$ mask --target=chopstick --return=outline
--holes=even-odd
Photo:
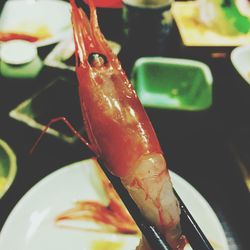
[[[174,191],[174,192],[179,202],[181,210],[181,222],[182,230],[183,234],[187,237],[189,243],[194,250],[213,250],[213,248],[204,234],[198,225],[189,211],[175,190]]]
[[[120,197],[130,214],[133,218],[139,228],[149,244],[153,250],[169,250],[171,249],[169,245],[166,241],[165,239],[156,228],[147,221],[141,213],[139,209],[121,182],[119,178],[113,175],[108,171],[103,162],[100,158],[97,158],[97,160],[102,169],[112,184],[114,188]]]
[[[164,237],[154,226],[150,224],[147,220],[141,213],[139,209],[123,185],[118,177],[112,175],[107,169],[105,165],[101,159],[97,158],[97,160],[102,169],[110,181],[123,202],[129,212],[144,236],[147,240],[148,243],[153,250],[171,250],[171,248],[166,241]],[[193,250],[214,250],[194,219],[175,190],[174,191],[176,196],[180,204],[181,212],[181,224],[183,233],[187,238]]]

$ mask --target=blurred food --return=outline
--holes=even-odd
[[[242,18],[248,21],[240,22],[239,26],[235,20],[238,18],[232,18],[236,22],[234,27],[227,19],[218,19],[219,24],[218,25],[209,20],[212,18],[215,18],[217,12],[215,12],[209,6],[204,8],[204,12],[211,12],[211,17],[205,14],[201,14],[198,7],[200,3],[197,1],[188,1],[186,2],[175,2],[173,5],[172,11],[182,38],[184,45],[189,46],[237,46],[247,44],[249,43],[250,35],[250,21],[248,17],[244,16]],[[243,23],[243,28],[239,28],[241,23]],[[208,0],[204,1],[209,5],[210,3]],[[207,21],[201,21],[201,17]],[[206,24],[205,22],[212,24],[210,25]],[[214,17],[212,14],[214,13]]]
[[[6,2],[0,16],[0,41],[8,41],[14,39],[20,39],[29,41],[34,43],[38,46],[43,46],[51,44],[59,41],[66,37],[71,32],[70,11],[69,3],[62,1],[57,0],[51,1],[47,0],[41,1],[25,1],[14,0]]]
[[[250,16],[248,12],[248,16],[241,12],[241,11],[238,7],[237,2],[246,2],[249,9],[249,4],[247,0],[238,0],[236,3],[236,0],[197,0],[198,5],[197,6],[197,16],[199,21],[207,26],[212,29],[222,34],[227,35],[231,35],[233,36],[242,33],[249,33],[250,29]]]

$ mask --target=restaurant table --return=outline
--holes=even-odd
[[[249,193],[241,171],[241,165],[250,166],[250,87],[239,75],[233,67],[230,60],[230,53],[233,48],[186,47],[182,45],[177,28],[175,24],[169,38],[168,51],[164,56],[194,59],[204,62],[210,67],[213,77],[213,104],[208,110],[194,112],[148,108],[146,110],[156,131],[161,145],[167,159],[169,169],[183,177],[201,193],[209,203],[217,215],[224,229],[231,250],[240,250],[249,249],[249,243],[250,206]],[[61,77],[68,81],[77,82],[74,72],[52,68],[45,66],[37,78],[33,80],[9,79],[0,76],[0,138],[6,141],[11,146],[17,157],[17,174],[13,184],[8,191],[0,201],[0,230],[4,224],[8,215],[16,204],[27,191],[40,180],[55,170],[74,162],[91,157],[91,152],[78,141],[70,144],[50,135],[45,135],[39,146],[32,155],[27,154],[39,134],[38,130],[29,127],[25,124],[17,121],[9,116],[9,112],[21,102],[35,93],[52,81]],[[131,70],[131,55],[122,50],[119,56],[124,67],[129,75]],[[42,60],[51,51],[54,45],[38,49]],[[223,57],[215,58],[211,55],[220,52]],[[73,115],[76,110],[71,110]],[[79,117],[80,122],[83,117]]]

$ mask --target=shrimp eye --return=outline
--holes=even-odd
[[[96,67],[100,67],[104,66],[107,62],[107,59],[105,55],[98,53],[91,53],[90,55],[89,53],[88,61],[91,66]]]

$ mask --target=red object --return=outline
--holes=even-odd
[[[107,8],[121,8],[122,6],[122,0],[93,0],[94,3],[96,7]],[[88,0],[84,0],[84,2],[88,4]]]
[[[150,121],[131,84],[127,78],[116,56],[110,50],[97,24],[97,18],[95,9],[92,1],[89,0],[91,20],[78,9],[73,0],[71,0],[73,11],[73,26],[75,30],[76,46],[76,53],[78,58],[80,58],[76,65],[76,70],[79,82],[79,92],[86,129],[91,145],[94,149],[95,154],[102,158],[110,172],[116,176],[123,177],[131,175],[140,157],[151,154],[162,154],[162,150]],[[104,55],[109,63],[103,67],[92,67],[88,61],[89,57],[93,53],[95,54]]]
[[[5,42],[12,40],[17,40],[15,39],[21,40],[25,40],[31,42],[35,42],[39,40],[39,38],[34,36],[24,34],[14,33],[0,32],[0,41]]]

